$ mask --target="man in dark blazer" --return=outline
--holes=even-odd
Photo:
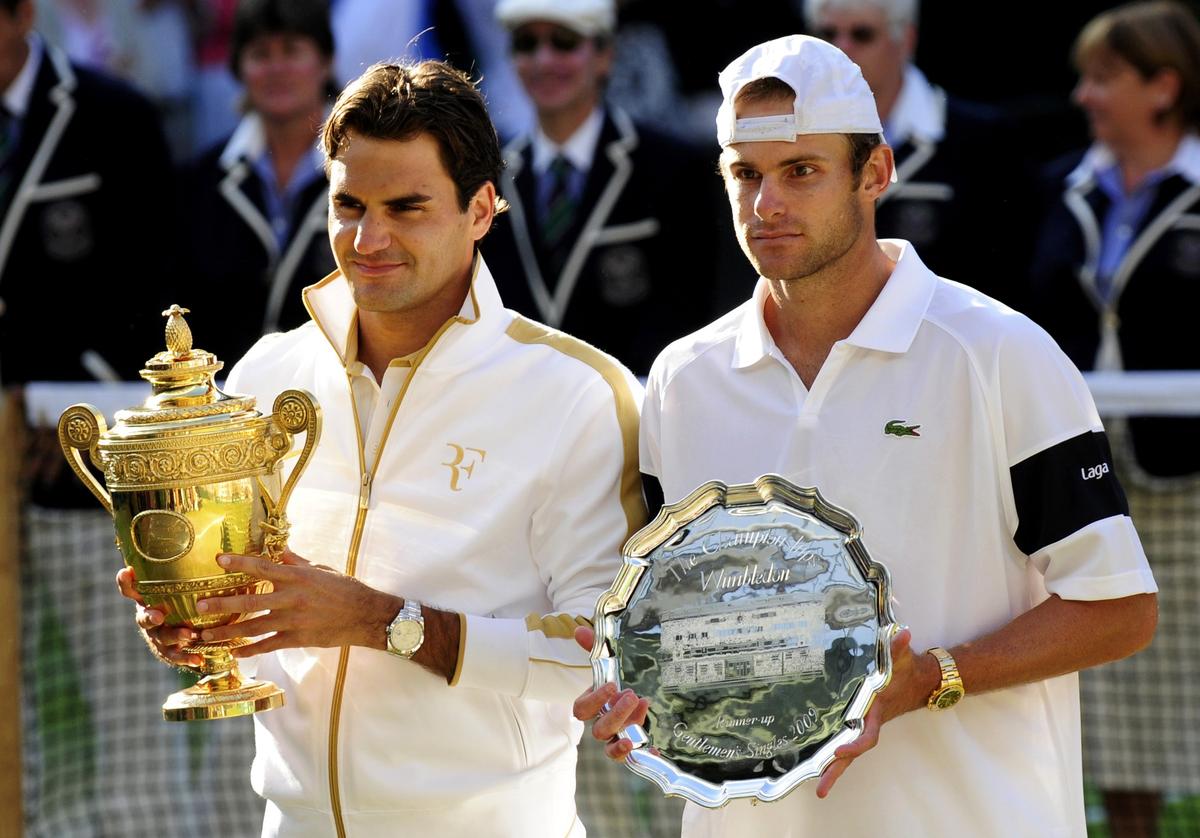
[[[33,32],[34,0],[0,0],[0,194],[0,386],[18,385],[31,380],[135,379],[145,360],[163,347],[161,311],[172,294],[170,231],[171,179],[168,151],[156,113],[148,101],[122,83],[72,65],[63,54]]]
[[[807,0],[805,11],[810,32],[836,45],[858,65],[875,96],[886,140],[894,148],[897,182],[882,196],[877,209],[877,230],[881,238],[903,238],[919,249],[923,260],[936,274],[953,279],[965,278],[985,293],[1011,305],[1022,307],[1029,242],[1034,232],[1029,185],[1033,182],[1023,165],[1021,145],[1007,140],[1012,131],[998,109],[953,97],[929,81],[912,60],[917,43],[918,0]],[[994,166],[981,165],[980,160],[1010,160],[1002,175]]]
[[[507,144],[500,191],[511,207],[481,247],[508,305],[532,318],[568,332],[617,357],[637,373],[645,375],[654,357],[668,342],[704,324],[713,315],[717,270],[716,245],[723,213],[719,211],[715,159],[682,142],[634,124],[624,112],[603,102],[604,83],[613,59],[612,40],[616,17],[612,0],[500,0],[496,16],[509,31],[515,68],[536,109],[538,124],[532,133]]]

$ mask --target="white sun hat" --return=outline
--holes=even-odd
[[[495,8],[495,17],[504,26],[510,30],[532,21],[543,20],[559,24],[586,37],[592,37],[613,34],[616,26],[616,10],[614,0],[499,0]]]

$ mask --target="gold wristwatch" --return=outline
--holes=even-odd
[[[941,683],[931,694],[927,703],[928,708],[935,711],[949,709],[958,703],[965,696],[965,689],[955,661],[948,651],[939,647],[933,647],[928,650],[928,654],[933,655],[939,664],[941,672]]]

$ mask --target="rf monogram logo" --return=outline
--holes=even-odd
[[[461,491],[460,479],[470,479],[477,464],[485,460],[487,451],[481,449],[462,446],[454,443],[445,443],[454,451],[454,455],[450,461],[441,464],[451,469],[450,487],[453,492]]]

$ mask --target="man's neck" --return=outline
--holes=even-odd
[[[538,123],[541,130],[551,141],[560,146],[564,144],[578,131],[598,105],[598,101],[592,101],[581,106],[550,113],[538,113]]]
[[[851,334],[875,301],[896,265],[880,248],[872,235],[863,237],[840,259],[820,272],[798,280],[786,281],[769,280],[770,292],[764,311],[764,319],[773,340],[807,387],[811,388],[820,369],[835,343]]]
[[[358,310],[358,360],[371,370],[377,382],[381,382],[388,366],[393,360],[409,356],[425,348],[449,320],[460,312],[470,288],[472,272],[468,270],[461,279],[415,310],[384,312]]]
[[[0,97],[7,96],[10,88],[21,73],[30,57],[31,50],[27,40],[22,39],[14,49],[14,53],[0,64],[0,71],[4,72],[5,77],[0,79]]]

